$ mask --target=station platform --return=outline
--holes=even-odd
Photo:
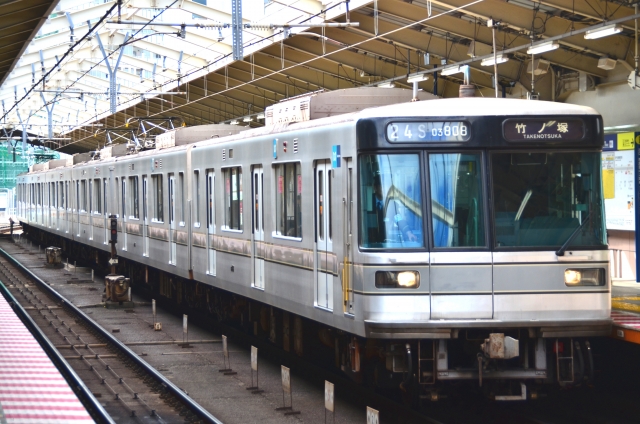
[[[633,343],[640,344],[640,284],[632,280],[614,280],[612,284],[612,298],[611,302],[612,310],[611,315],[613,322],[611,337]]]
[[[31,423],[38,424],[88,424],[94,421],[48,356],[2,295],[0,295],[0,355],[0,423],[15,424]]]

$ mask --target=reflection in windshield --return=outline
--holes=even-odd
[[[450,154],[429,154],[429,163],[434,247],[474,247],[485,246],[484,229],[484,220],[482,194],[482,180],[479,154]]]
[[[603,218],[600,173],[600,163],[601,155],[597,153],[499,153],[492,156],[492,174],[494,196],[495,234],[497,247],[520,246],[540,247],[545,246],[561,247],[589,215],[589,220],[571,241],[571,246],[602,246],[606,244]]]
[[[419,158],[418,154],[396,154],[392,155],[365,155],[360,158],[360,204],[361,246],[368,248],[415,248],[424,246],[424,239],[422,227],[422,209],[420,179]]]

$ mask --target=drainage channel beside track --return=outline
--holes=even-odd
[[[220,421],[191,399],[188,395],[89,317],[2,249],[0,249],[0,280],[15,299],[29,315],[34,322],[70,365],[111,417],[121,423],[130,422],[187,423],[220,423]]]

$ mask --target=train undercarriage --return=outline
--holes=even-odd
[[[478,389],[488,397],[499,401],[535,399],[551,385],[566,387],[589,385],[593,382],[595,369],[590,341],[583,337],[542,338],[537,328],[473,329],[459,329],[452,331],[450,339],[387,339],[361,338],[274,307],[191,280],[179,277],[120,257],[117,272],[130,278],[133,291],[142,295],[155,298],[162,297],[166,303],[190,313],[204,314],[218,322],[233,326],[270,342],[283,350],[341,372],[354,381],[400,397],[411,403],[439,400],[453,392],[463,383]],[[79,265],[87,265],[107,275],[109,253],[24,225],[25,236],[35,243],[45,246],[61,247],[64,256],[75,258]]]

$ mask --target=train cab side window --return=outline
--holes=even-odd
[[[372,154],[361,156],[359,160],[360,170],[360,190],[359,213],[361,233],[360,238],[360,245],[365,248],[410,249],[421,248],[425,246],[423,230],[423,209],[421,197],[420,159],[418,154]]]
[[[163,175],[152,175],[152,187],[154,195],[154,202],[153,215],[152,220],[158,222],[164,222],[163,199]]]
[[[243,208],[242,203],[243,199],[242,188],[242,171],[240,167],[226,168],[223,171],[225,187],[224,202],[224,229],[231,230],[243,230]]]
[[[429,154],[429,161],[431,196],[431,211],[432,215],[434,247],[439,248],[462,247],[485,247],[484,208],[482,183],[481,160],[480,154],[467,154],[451,153],[449,154]]]
[[[301,198],[302,188],[301,167],[300,163],[288,163],[277,165],[275,169],[276,173],[276,234],[282,236],[302,238],[302,219]]]
[[[135,219],[139,219],[139,193],[138,180],[138,176],[129,177],[129,194],[130,200],[129,202],[130,206],[129,217]]]

